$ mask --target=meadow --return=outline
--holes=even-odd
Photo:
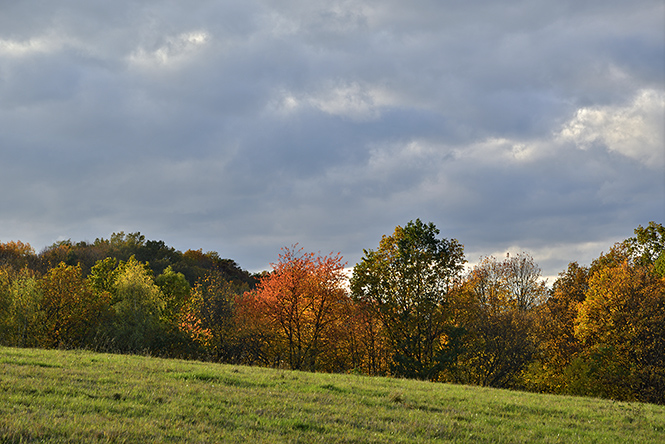
[[[278,442],[402,443],[442,442],[506,443],[539,442],[550,443],[593,442],[652,443],[665,442],[665,406],[588,398],[560,396],[352,374],[323,374],[157,358],[144,356],[102,354],[85,351],[63,351],[0,347],[0,443],[47,442],[142,442],[212,443],[217,442]]]

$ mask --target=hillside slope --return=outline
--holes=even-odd
[[[124,355],[99,354],[83,351],[49,351],[30,349],[0,348],[0,442],[358,442],[414,442],[567,442],[662,442],[665,435],[665,406],[537,394],[367,376],[319,374]]]

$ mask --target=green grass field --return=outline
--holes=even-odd
[[[376,443],[425,442],[584,442],[665,443],[665,407],[645,404],[613,402],[605,400],[534,394],[491,389],[366,376],[318,374],[123,355],[98,354],[84,351],[49,351],[29,349],[0,348],[0,443],[25,442],[180,442],[203,443],[226,442],[372,442]]]

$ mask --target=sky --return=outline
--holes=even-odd
[[[59,240],[92,241],[119,232],[138,232],[180,250],[215,251],[250,271],[267,270],[283,248],[296,244],[308,252],[341,253],[350,268],[396,228],[418,218],[435,224],[443,237],[459,239],[471,264],[488,255],[529,252],[547,276],[555,276],[573,260],[585,265],[650,221],[665,223],[665,3],[661,0],[509,0],[497,1],[382,0],[180,1],[0,0],[0,242],[22,240],[39,251]]]

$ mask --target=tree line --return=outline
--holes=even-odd
[[[0,343],[11,347],[80,348],[122,353],[147,353],[160,356],[326,372],[353,372],[555,393],[593,396],[665,404],[665,227],[654,222],[634,229],[634,236],[612,246],[586,267],[572,261],[549,288],[544,284],[539,267],[527,252],[503,258],[483,257],[475,267],[467,268],[462,244],[455,239],[441,238],[435,224],[414,220],[383,237],[375,250],[367,249],[349,279],[340,253],[324,255],[307,252],[297,246],[283,248],[272,270],[253,275],[215,253],[192,249],[183,253],[137,233],[120,233],[90,242],[61,241],[38,253],[21,241],[0,243]]]

